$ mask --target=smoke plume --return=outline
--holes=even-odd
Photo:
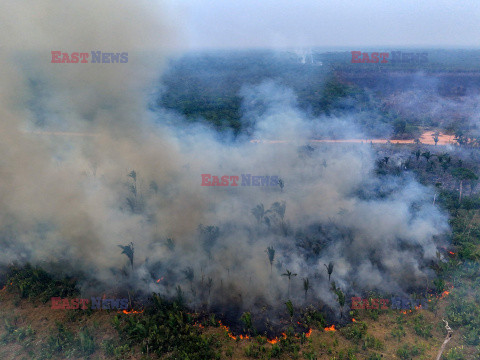
[[[206,126],[186,124],[180,115],[161,110],[153,112],[148,107],[168,51],[176,42],[173,19],[147,1],[125,2],[120,6],[115,2],[76,1],[64,7],[53,1],[17,2],[5,6],[0,22],[6,30],[1,32],[0,89],[0,179],[0,263],[65,264],[64,271],[86,273],[83,292],[91,291],[91,279],[109,292],[122,287],[174,296],[179,285],[189,305],[226,309],[229,305],[240,311],[264,306],[281,307],[286,299],[326,304],[337,309],[324,264],[334,263],[332,282],[349,294],[373,290],[398,293],[423,285],[433,274],[428,265],[436,256],[434,238],[448,230],[446,218],[432,203],[433,192],[410,177],[377,177],[374,172],[375,154],[369,144],[306,144],[311,134],[328,137],[339,131],[358,134],[358,130],[345,118],[311,119],[298,108],[294,92],[271,81],[242,88],[244,118],[254,124],[253,138],[221,138]],[[129,52],[127,64],[51,64],[50,50],[66,52]],[[201,186],[201,174],[278,176],[285,186],[237,186],[213,187]],[[133,266],[117,245],[134,244]],[[304,301],[301,278],[310,278],[313,287]],[[267,246],[276,249],[272,269],[266,252]],[[287,141],[282,143],[254,142],[250,139]],[[289,279],[281,275],[288,270],[298,275]]]

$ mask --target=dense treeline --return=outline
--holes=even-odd
[[[162,90],[156,104],[184,115],[190,121],[203,121],[220,131],[233,130],[235,134],[248,130],[251,125],[245,113],[241,90],[246,86],[257,85],[265,81],[273,81],[294,91],[298,105],[314,122],[315,117],[352,115],[353,120],[367,136],[380,137],[392,137],[396,139],[417,138],[424,127],[431,127],[451,133],[477,131],[472,125],[470,119],[476,105],[469,97],[480,84],[480,76],[476,73],[465,76],[464,69],[480,70],[477,62],[473,62],[476,52],[460,51],[429,51],[429,62],[425,64],[383,64],[381,70],[378,64],[352,64],[350,52],[313,53],[303,57],[293,52],[254,51],[203,53],[189,54],[172,60],[162,79]],[[428,69],[432,71],[428,73],[421,72]]]

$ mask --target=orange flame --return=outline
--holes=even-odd
[[[449,251],[449,254],[454,255],[455,255],[455,253],[451,251]]]
[[[156,283],[160,283],[164,278],[164,276],[161,277],[161,278],[156,281]]]
[[[330,327],[327,327],[323,329],[326,331],[336,331],[335,326],[333,323]]]
[[[121,311],[125,314],[140,314],[144,312],[144,310],[138,311],[132,310],[128,311],[126,310]]]
[[[352,322],[356,322],[356,319],[352,318]]]
[[[271,344],[275,344],[279,342],[281,340],[277,337],[276,337],[272,339],[267,339],[267,342]],[[287,335],[286,333],[282,333],[282,337],[285,339],[287,339]]]
[[[232,339],[236,340],[238,339],[243,340],[250,339],[249,335],[243,335],[241,334],[237,336],[233,335],[230,330],[228,326],[224,325],[220,320],[218,322],[220,327],[226,331],[228,336]],[[277,337],[276,337],[272,339],[266,339],[267,342],[271,344],[275,344],[279,342],[281,338]],[[309,338],[313,331],[314,330],[310,328],[308,332],[304,335]],[[283,339],[287,339],[287,334],[285,333],[280,334],[282,335]],[[199,326],[197,327],[203,328],[204,327],[200,324],[195,323],[194,326]],[[335,331],[335,329],[334,325],[331,326],[332,330],[329,331]]]
[[[228,336],[231,338],[235,340],[237,340],[237,338],[242,340],[245,339],[249,339],[251,338],[247,335],[243,335],[235,336],[231,333],[230,329],[219,320],[218,322],[221,328],[222,328],[226,331]]]

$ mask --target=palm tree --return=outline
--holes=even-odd
[[[421,153],[420,149],[417,149],[414,153],[415,156],[417,161],[418,161],[421,155]]]
[[[455,169],[452,171],[452,175],[457,178],[460,182],[460,186],[459,203],[461,203],[462,199],[463,181],[469,181],[478,180],[478,176],[471,170],[466,168],[460,168],[462,167]]]
[[[275,250],[272,245],[271,247],[267,247],[267,250],[266,250],[271,267],[271,274],[273,270],[272,268],[274,260],[275,254]]]
[[[291,277],[293,276],[297,276],[297,274],[295,273],[290,272],[287,268],[286,270],[286,273],[282,274],[282,276],[287,276],[288,278],[288,297],[290,297],[290,285]]]
[[[435,145],[436,146],[439,140],[439,131],[437,131],[432,135]]]
[[[303,278],[303,283],[305,294],[305,302],[307,298],[307,294],[308,290],[312,287],[311,286],[309,282],[309,279],[307,278]]]
[[[176,302],[181,306],[183,305],[184,301],[183,292],[180,285],[177,285],[176,290]]]
[[[445,161],[441,163],[441,167],[442,167],[444,174],[450,165],[449,161],[447,161],[449,162]],[[448,159],[450,159],[449,157]]]
[[[184,273],[186,279],[191,283],[193,283],[194,277],[194,271],[192,267],[188,267],[183,270],[183,274]]]
[[[421,154],[421,155],[426,158],[427,162],[428,163],[432,155],[430,152],[431,151],[427,151]]]
[[[281,219],[284,220],[284,218],[286,207],[286,202],[284,201],[280,202],[277,202],[273,203],[269,210],[266,211],[266,213],[272,212],[278,214]]]
[[[171,238],[167,238],[166,241],[166,246],[169,250],[170,251],[174,251],[175,247],[175,241]]]
[[[250,312],[244,312],[241,317],[241,321],[243,322],[245,327],[244,330],[248,333],[250,334],[252,329],[253,329],[252,317]]]
[[[118,245],[119,247],[123,249],[122,254],[125,254],[129,259],[130,260],[132,269],[133,269],[133,264],[134,250],[134,246],[132,241],[130,244],[125,246],[121,245]]]
[[[203,247],[210,259],[211,255],[211,251],[219,237],[220,236],[219,227],[214,225],[204,226],[201,223],[198,228],[202,237]]]
[[[325,263],[324,265],[327,269],[328,277],[329,283],[330,281],[331,274],[333,273],[333,271],[334,266],[333,262],[329,262],[329,263],[328,267]]]
[[[262,204],[260,204],[251,210],[251,212],[255,217],[256,218],[258,223],[260,224],[260,223],[263,218],[265,214],[264,205]]]
[[[454,140],[460,145],[466,145],[468,142],[468,136],[464,134],[463,130],[457,130],[455,133],[455,135]]]
[[[435,189],[436,189],[434,194],[433,205],[435,205],[436,199],[437,195],[438,197],[437,190],[440,194],[441,192],[442,184],[441,182],[437,182],[436,184],[435,182]]]
[[[136,195],[136,185],[137,175],[135,171],[133,170],[128,174],[129,175],[127,176],[132,178],[134,183],[133,182],[132,189],[131,187],[133,193]]]
[[[291,324],[293,321],[294,311],[293,302],[292,304],[291,300],[288,300],[285,304],[286,306],[291,319]]]
[[[127,203],[129,206],[132,213],[134,213],[138,210],[137,207],[137,175],[136,173],[133,169],[127,176],[133,179],[133,183],[134,184],[130,185],[130,190],[134,197],[133,198],[127,197]]]
[[[213,280],[210,276],[207,281],[208,295],[210,298],[211,291],[213,284]]]
[[[335,293],[337,296],[340,307],[341,318],[342,316],[343,318],[343,310],[342,312],[346,300],[345,295],[341,289],[340,288],[336,288],[335,282],[332,282],[332,289]]]
[[[451,159],[448,153],[444,153],[437,155],[438,162],[442,164],[445,163],[450,163]]]

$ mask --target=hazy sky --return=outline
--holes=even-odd
[[[169,0],[171,5],[178,8],[185,23],[180,25],[184,32],[185,45],[189,48],[232,48],[269,47],[338,46],[342,47],[361,46],[424,46],[447,47],[480,47],[480,0],[356,0],[332,0],[328,1],[316,0]]]

